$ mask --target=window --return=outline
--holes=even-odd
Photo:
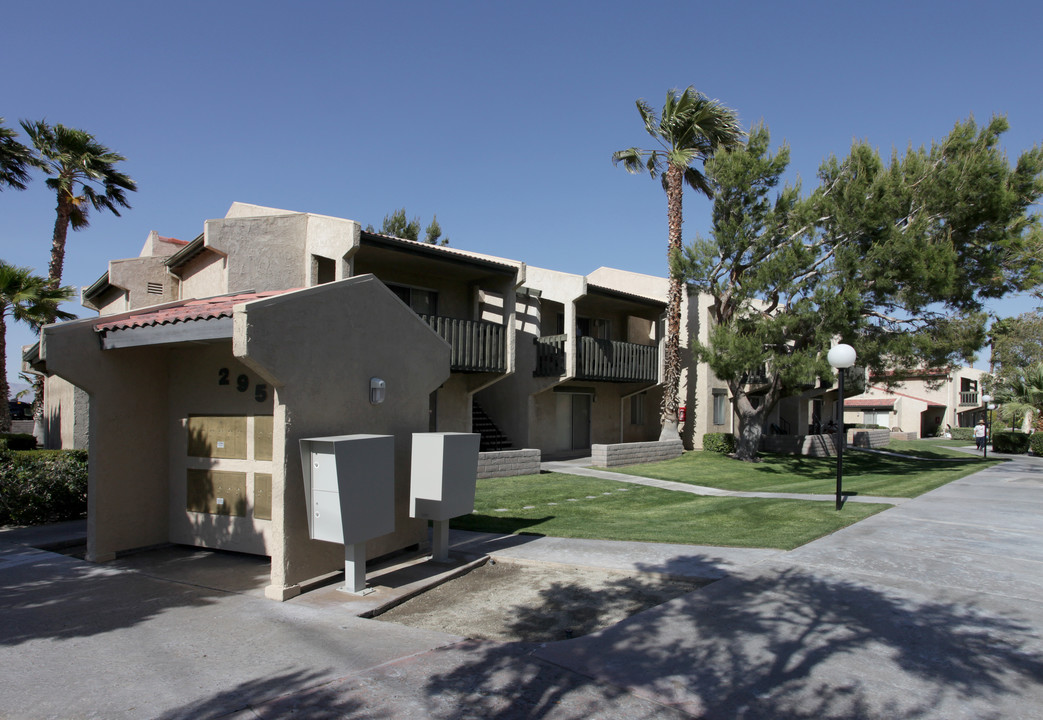
[[[630,397],[630,425],[644,425],[646,420],[645,403],[646,393],[642,392]]]
[[[437,315],[437,292],[432,290],[427,290],[398,285],[388,285],[389,288],[405,303],[415,312],[422,315]]]
[[[596,339],[605,340],[610,339],[610,324],[608,319],[577,317],[577,336],[582,337],[588,336]]]
[[[713,391],[713,425],[725,425],[727,414],[727,394],[723,391]]]
[[[890,426],[890,412],[885,410],[879,410],[875,411],[864,411],[864,424],[869,425],[877,425],[886,428]]]

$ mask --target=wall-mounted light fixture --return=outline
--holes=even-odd
[[[386,389],[386,384],[384,380],[375,377],[370,379],[369,394],[369,402],[374,405],[377,405],[383,403],[385,399]]]

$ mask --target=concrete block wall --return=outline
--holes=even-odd
[[[678,440],[606,444],[592,444],[592,465],[599,467],[612,467],[662,461],[681,456],[684,450],[682,440]]]
[[[804,456],[817,457],[835,456],[836,452],[834,434],[820,434],[818,435],[778,435],[762,436],[760,450],[766,452],[784,454],[799,454]],[[852,429],[847,432],[847,447],[878,448],[887,446],[893,434],[887,430],[874,430]]]
[[[877,448],[886,447],[889,443],[892,435],[890,431],[885,429],[870,430],[866,429],[857,429],[855,430],[849,430],[847,441],[849,446],[868,448]]]
[[[913,440],[917,439],[917,432],[890,432],[890,438],[900,440]]]
[[[507,477],[514,476],[536,474],[540,472],[541,453],[539,449],[523,449],[519,450],[484,452],[479,453],[477,478]]]

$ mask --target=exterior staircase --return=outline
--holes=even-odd
[[[481,452],[499,451],[511,449],[512,445],[509,439],[493,422],[477,402],[472,400],[472,431],[481,434],[480,447]]]

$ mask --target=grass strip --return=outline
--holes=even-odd
[[[474,513],[451,521],[453,529],[516,534],[535,534],[559,537],[745,547],[792,549],[851,524],[891,506],[882,504],[849,503],[838,513],[831,502],[822,502],[776,499],[707,497],[614,481],[555,473],[478,480]]]
[[[693,451],[673,460],[612,469],[622,473],[730,490],[762,492],[781,492],[831,495],[835,493],[836,458],[762,454],[759,463],[745,463],[717,453]],[[917,458],[906,458],[853,451],[844,453],[843,488],[845,494],[908,498],[917,496],[991,465],[993,461],[952,462],[942,459],[949,457],[972,457],[958,451],[947,450],[938,443],[919,441],[894,442],[887,449],[896,452],[916,452]]]

